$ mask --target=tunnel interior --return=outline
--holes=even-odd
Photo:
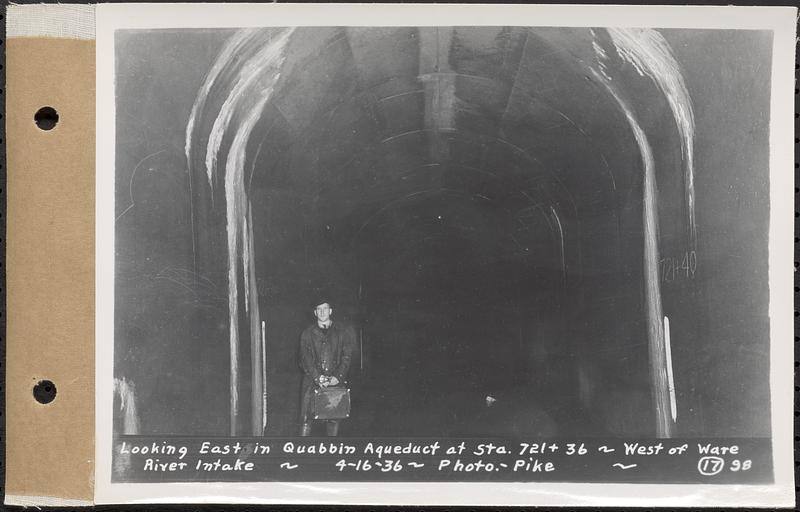
[[[284,308],[303,312],[310,323],[309,293],[324,288],[335,297],[334,317],[358,326],[359,352],[350,377],[355,410],[345,429],[352,433],[380,431],[388,435],[431,434],[564,434],[591,427],[588,396],[581,402],[580,369],[587,345],[612,336],[628,339],[629,366],[608,384],[638,389],[647,396],[647,352],[641,314],[620,327],[592,320],[590,330],[579,324],[587,297],[586,282],[615,303],[637,308],[642,278],[618,285],[613,277],[623,271],[635,275],[641,259],[640,165],[634,138],[612,101],[548,41],[520,29],[393,28],[389,29],[332,29],[311,52],[300,33],[287,51],[287,70],[256,133],[248,195],[252,205],[257,267],[269,339],[283,344],[273,349],[267,387],[276,396],[292,395],[285,383],[296,382],[295,343],[296,317],[286,317]],[[290,413],[272,422],[276,432],[289,432]],[[592,109],[569,104],[577,96]],[[649,417],[647,400],[640,404],[642,417]],[[498,400],[487,408],[486,396]]]
[[[256,416],[252,340],[265,339],[265,436],[291,436],[297,433],[300,396],[299,335],[313,320],[311,299],[321,290],[332,296],[335,320],[355,326],[359,345],[348,377],[354,406],[340,433],[349,436],[461,435],[490,436],[654,435],[655,422],[645,305],[643,155],[629,120],[617,99],[584,64],[595,43],[611,49],[605,30],[536,27],[297,27],[287,40],[275,82],[257,83],[252,96],[271,91],[263,110],[245,109],[234,125],[257,113],[245,148],[241,176],[205,170],[205,147],[241,69],[260,49],[241,47],[223,69],[195,120],[196,95],[239,30],[118,31],[115,326],[115,377],[135,384],[143,434],[261,435],[247,424]],[[769,56],[769,34],[719,31],[662,31],[680,64],[696,109],[696,162],[701,169],[724,169],[731,186],[722,188],[712,172],[697,174],[698,246],[687,245],[685,214],[687,209],[681,141],[666,94],[619,55],[609,51],[608,69],[651,142],[658,196],[658,277],[665,314],[671,318],[679,432],[727,435],[769,431],[768,334],[766,271],[767,194],[769,85],[757,71]],[[231,277],[229,190],[233,178],[241,180],[252,244],[253,294],[243,294],[249,275],[240,265]],[[281,28],[260,29],[253,37],[261,45],[280,38]],[[197,155],[185,154],[189,118],[195,121]],[[237,137],[227,134],[220,142],[221,168]],[[242,334],[232,355],[231,332],[235,325]],[[251,319],[255,304],[264,332]]]

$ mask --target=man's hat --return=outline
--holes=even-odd
[[[316,309],[319,305],[327,303],[332,307],[333,305],[331,298],[329,294],[325,292],[319,292],[312,295],[311,305],[312,309]]]

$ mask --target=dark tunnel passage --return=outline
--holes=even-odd
[[[380,432],[386,435],[469,435],[488,430],[497,435],[533,433],[552,435],[591,425],[586,421],[575,421],[583,413],[578,392],[576,346],[570,341],[566,319],[579,314],[568,305],[578,295],[565,288],[559,241],[551,232],[543,215],[519,248],[509,234],[510,214],[492,202],[449,189],[411,195],[378,212],[351,237],[338,235],[348,227],[326,215],[316,224],[295,227],[300,233],[289,234],[284,220],[280,237],[271,239],[270,265],[259,278],[272,284],[273,302],[304,313],[304,322],[309,322],[309,291],[319,288],[333,290],[334,318],[357,324],[360,348],[350,376],[355,406],[344,433]],[[296,347],[290,334],[289,341],[269,349],[277,371],[267,385],[277,397],[292,390],[285,388],[297,372],[293,357]],[[299,238],[316,263],[310,273],[307,260],[292,271],[291,255],[281,252],[281,237]],[[291,332],[299,321],[271,311],[269,302],[265,302],[265,315],[272,328],[268,332]],[[489,395],[497,400],[489,410],[484,401]],[[642,349],[640,365],[646,368],[646,353]]]
[[[558,338],[561,326],[560,305],[564,293],[558,267],[544,269],[555,248],[550,238],[536,247],[535,257],[508,251],[507,219],[493,217],[484,201],[437,193],[387,214],[388,222],[376,226],[361,247],[364,260],[377,262],[362,269],[362,305],[370,371],[364,385],[365,410],[375,411],[369,431],[382,424],[393,435],[407,435],[418,430],[435,435],[476,435],[488,431],[497,435],[531,433],[532,426],[541,434],[555,434],[554,424],[549,415],[558,413],[552,402],[546,411],[540,402],[543,388],[566,390],[571,383],[547,381],[549,370],[556,370],[558,353],[541,340],[544,331]],[[515,424],[511,413],[537,416],[525,426]],[[488,409],[486,397],[496,400]]]
[[[768,210],[747,195],[763,194],[768,182],[751,176],[766,169],[768,132],[761,124],[739,138],[758,140],[760,151],[745,151],[734,141],[720,148],[696,136],[697,165],[727,169],[737,187],[718,192],[708,175],[697,176],[698,241],[689,235],[682,138],[665,93],[611,49],[607,34],[586,29],[507,27],[296,28],[198,32],[195,50],[179,46],[180,34],[160,30],[141,40],[135,31],[120,33],[118,47],[124,49],[117,136],[142,142],[117,150],[118,186],[115,377],[136,381],[143,433],[291,436],[297,434],[301,377],[298,356],[299,333],[313,322],[311,298],[323,290],[332,297],[335,321],[354,325],[358,345],[348,378],[354,407],[340,430],[343,436],[653,436],[666,413],[655,400],[651,323],[671,319],[679,433],[738,434],[736,415],[750,432],[763,432],[769,416],[755,405],[733,407],[748,397],[768,397],[766,381],[744,389],[733,373],[721,370],[729,357],[753,380],[767,367],[766,314],[742,299],[708,306],[707,298],[767,294],[752,273],[742,272],[740,261],[758,261]],[[739,81],[706,79],[704,73],[725,64],[687,50],[695,39],[716,48],[770,48],[755,32],[735,42],[724,33],[664,32],[682,66],[697,110],[697,133],[711,133],[729,122],[718,111],[739,120],[759,119],[756,110],[768,104],[768,92],[751,65],[726,71]],[[645,160],[631,117],[650,140],[656,187],[655,228],[647,228]],[[252,86],[222,132],[217,129],[244,75]],[[609,52],[604,65],[616,90],[586,64],[602,46]],[[148,44],[173,48],[162,70],[147,60]],[[209,93],[201,102],[170,78],[174,72]],[[134,99],[163,90],[177,111]],[[738,93],[751,98],[740,112],[722,108]],[[664,316],[648,311],[655,280]],[[647,264],[646,241],[656,241],[660,259]],[[211,85],[203,87],[229,48],[235,48]],[[721,235],[741,229],[735,243]],[[241,70],[258,65],[252,80]],[[156,368],[147,378],[140,368]]]
[[[569,372],[574,363],[569,347],[552,341],[565,338],[562,306],[565,296],[558,247],[542,219],[538,238],[529,239],[529,246],[510,250],[508,213],[485,200],[449,190],[412,195],[379,212],[359,228],[355,239],[338,241],[337,233],[343,227],[328,218],[307,235],[306,248],[325,262],[337,261],[340,265],[319,267],[310,283],[303,278],[286,282],[287,289],[307,289],[319,286],[333,290],[335,317],[355,322],[359,328],[359,353],[351,377],[356,406],[346,432],[381,432],[387,435],[427,434],[432,435],[475,434],[490,427],[497,434],[512,434],[515,427],[508,413],[523,414],[526,403],[541,434],[555,434],[555,424],[550,415],[581,408],[576,400],[566,404],[562,393],[575,383]],[[264,279],[269,281],[284,273],[278,252],[273,269]],[[535,402],[549,395],[559,399],[545,410]],[[498,400],[489,412],[484,401],[488,395]],[[294,308],[308,310],[301,293]],[[267,385],[275,389],[287,380],[284,376]],[[574,389],[566,396],[577,396]]]

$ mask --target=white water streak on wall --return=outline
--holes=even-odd
[[[696,238],[694,176],[694,158],[693,151],[695,132],[695,123],[691,100],[679,65],[674,56],[668,43],[657,30],[643,28],[609,28],[608,32],[619,56],[634,66],[640,75],[650,78],[659,88],[667,99],[681,137],[681,149],[685,165],[684,175],[690,242],[691,248],[695,248]]]
[[[251,295],[255,294],[255,280],[252,274],[253,252],[252,234],[247,218],[248,201],[244,184],[244,170],[247,146],[253,129],[260,119],[280,76],[280,70],[285,58],[285,51],[293,29],[285,29],[276,36],[271,38],[241,66],[232,81],[233,85],[212,126],[206,150],[206,164],[208,176],[211,184],[223,140],[229,136],[228,132],[233,119],[240,120],[235,126],[235,133],[227,154],[225,169],[226,224],[228,263],[228,298],[230,357],[231,435],[237,435],[239,398],[238,387],[239,373],[238,362],[239,344],[239,269],[243,269],[245,309],[251,316],[259,312],[252,305]],[[186,157],[191,155],[193,125],[205,103],[211,87],[204,84],[195,103],[198,108],[187,127]],[[254,38],[240,30],[226,47],[241,50],[246,42],[252,43]],[[233,52],[222,51],[214,67],[221,70],[235,56]]]
[[[140,432],[140,423],[136,403],[136,395],[134,383],[123,377],[122,379],[114,378],[114,390],[119,397],[122,420],[122,424],[121,433],[125,435],[138,435]]]
[[[562,285],[566,287],[566,275],[567,277],[566,261],[565,244],[563,227],[559,216],[554,206],[550,205],[550,212],[552,216],[555,221],[558,232],[559,239],[560,245],[560,255],[562,271]]]
[[[608,55],[604,48],[598,43],[597,36],[596,32],[590,28],[589,31],[592,38],[592,47],[595,53],[600,72],[604,78],[610,82],[612,80],[608,73],[607,67]]]
[[[631,108],[610,83],[603,79],[603,75],[595,69],[591,68],[592,73],[607,89],[615,99],[623,112],[633,133],[639,149],[644,171],[643,200],[644,252],[643,256],[646,311],[650,361],[653,381],[652,390],[656,407],[658,437],[672,437],[672,427],[669,412],[669,400],[664,345],[664,336],[662,323],[663,313],[658,267],[659,257],[658,242],[657,197],[655,181],[655,168],[652,150],[646,135]]]
[[[262,419],[264,406],[263,397],[265,393],[266,379],[264,375],[265,363],[263,356],[261,325],[256,274],[254,241],[252,211],[252,205],[248,200],[247,214],[245,232],[246,237],[245,252],[248,256],[247,260],[244,264],[244,275],[248,277],[245,285],[251,298],[249,316],[250,321],[251,365],[251,435],[261,437],[264,433],[264,425]]]
[[[231,415],[232,435],[236,435],[235,428],[238,411],[238,363],[233,363],[238,359],[239,345],[238,271],[241,258],[245,283],[244,290],[244,297],[247,311],[250,297],[248,267],[251,256],[251,246],[246,221],[247,201],[243,178],[244,174],[243,170],[247,143],[253,128],[258,121],[273,90],[273,87],[261,91],[261,97],[238,128],[228,154],[225,177],[226,215],[228,248],[229,322],[231,361]]]
[[[243,273],[244,287],[244,305],[246,314],[250,311],[250,275],[249,271],[251,263],[252,247],[252,239],[251,241],[252,227],[249,218],[250,205],[248,199],[244,197],[246,203],[245,212],[245,217],[242,221],[241,234],[243,241],[241,254]],[[244,187],[243,182],[241,187]]]
[[[291,33],[294,29],[286,29],[262,48],[255,55],[242,65],[234,85],[222,106],[210,132],[206,152],[205,164],[209,178],[213,177],[217,163],[217,159],[224,138],[235,113],[240,111],[241,103],[249,99],[258,87],[261,77],[266,73],[277,73],[279,68],[283,61],[282,54]]]
[[[185,149],[185,153],[188,165],[191,166],[191,160],[192,138],[197,119],[198,114],[202,112],[205,107],[211,89],[224,68],[230,63],[232,59],[251,38],[257,33],[257,29],[241,29],[234,34],[227,42],[217,57],[211,69],[207,74],[193,105],[186,129]],[[213,188],[212,175],[208,172],[209,185]]]

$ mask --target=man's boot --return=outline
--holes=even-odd
[[[300,436],[306,437],[311,435],[312,427],[310,423],[304,423],[301,425]]]
[[[326,423],[326,430],[327,436],[332,437],[336,437],[338,434],[339,425],[339,421],[331,420]]]

